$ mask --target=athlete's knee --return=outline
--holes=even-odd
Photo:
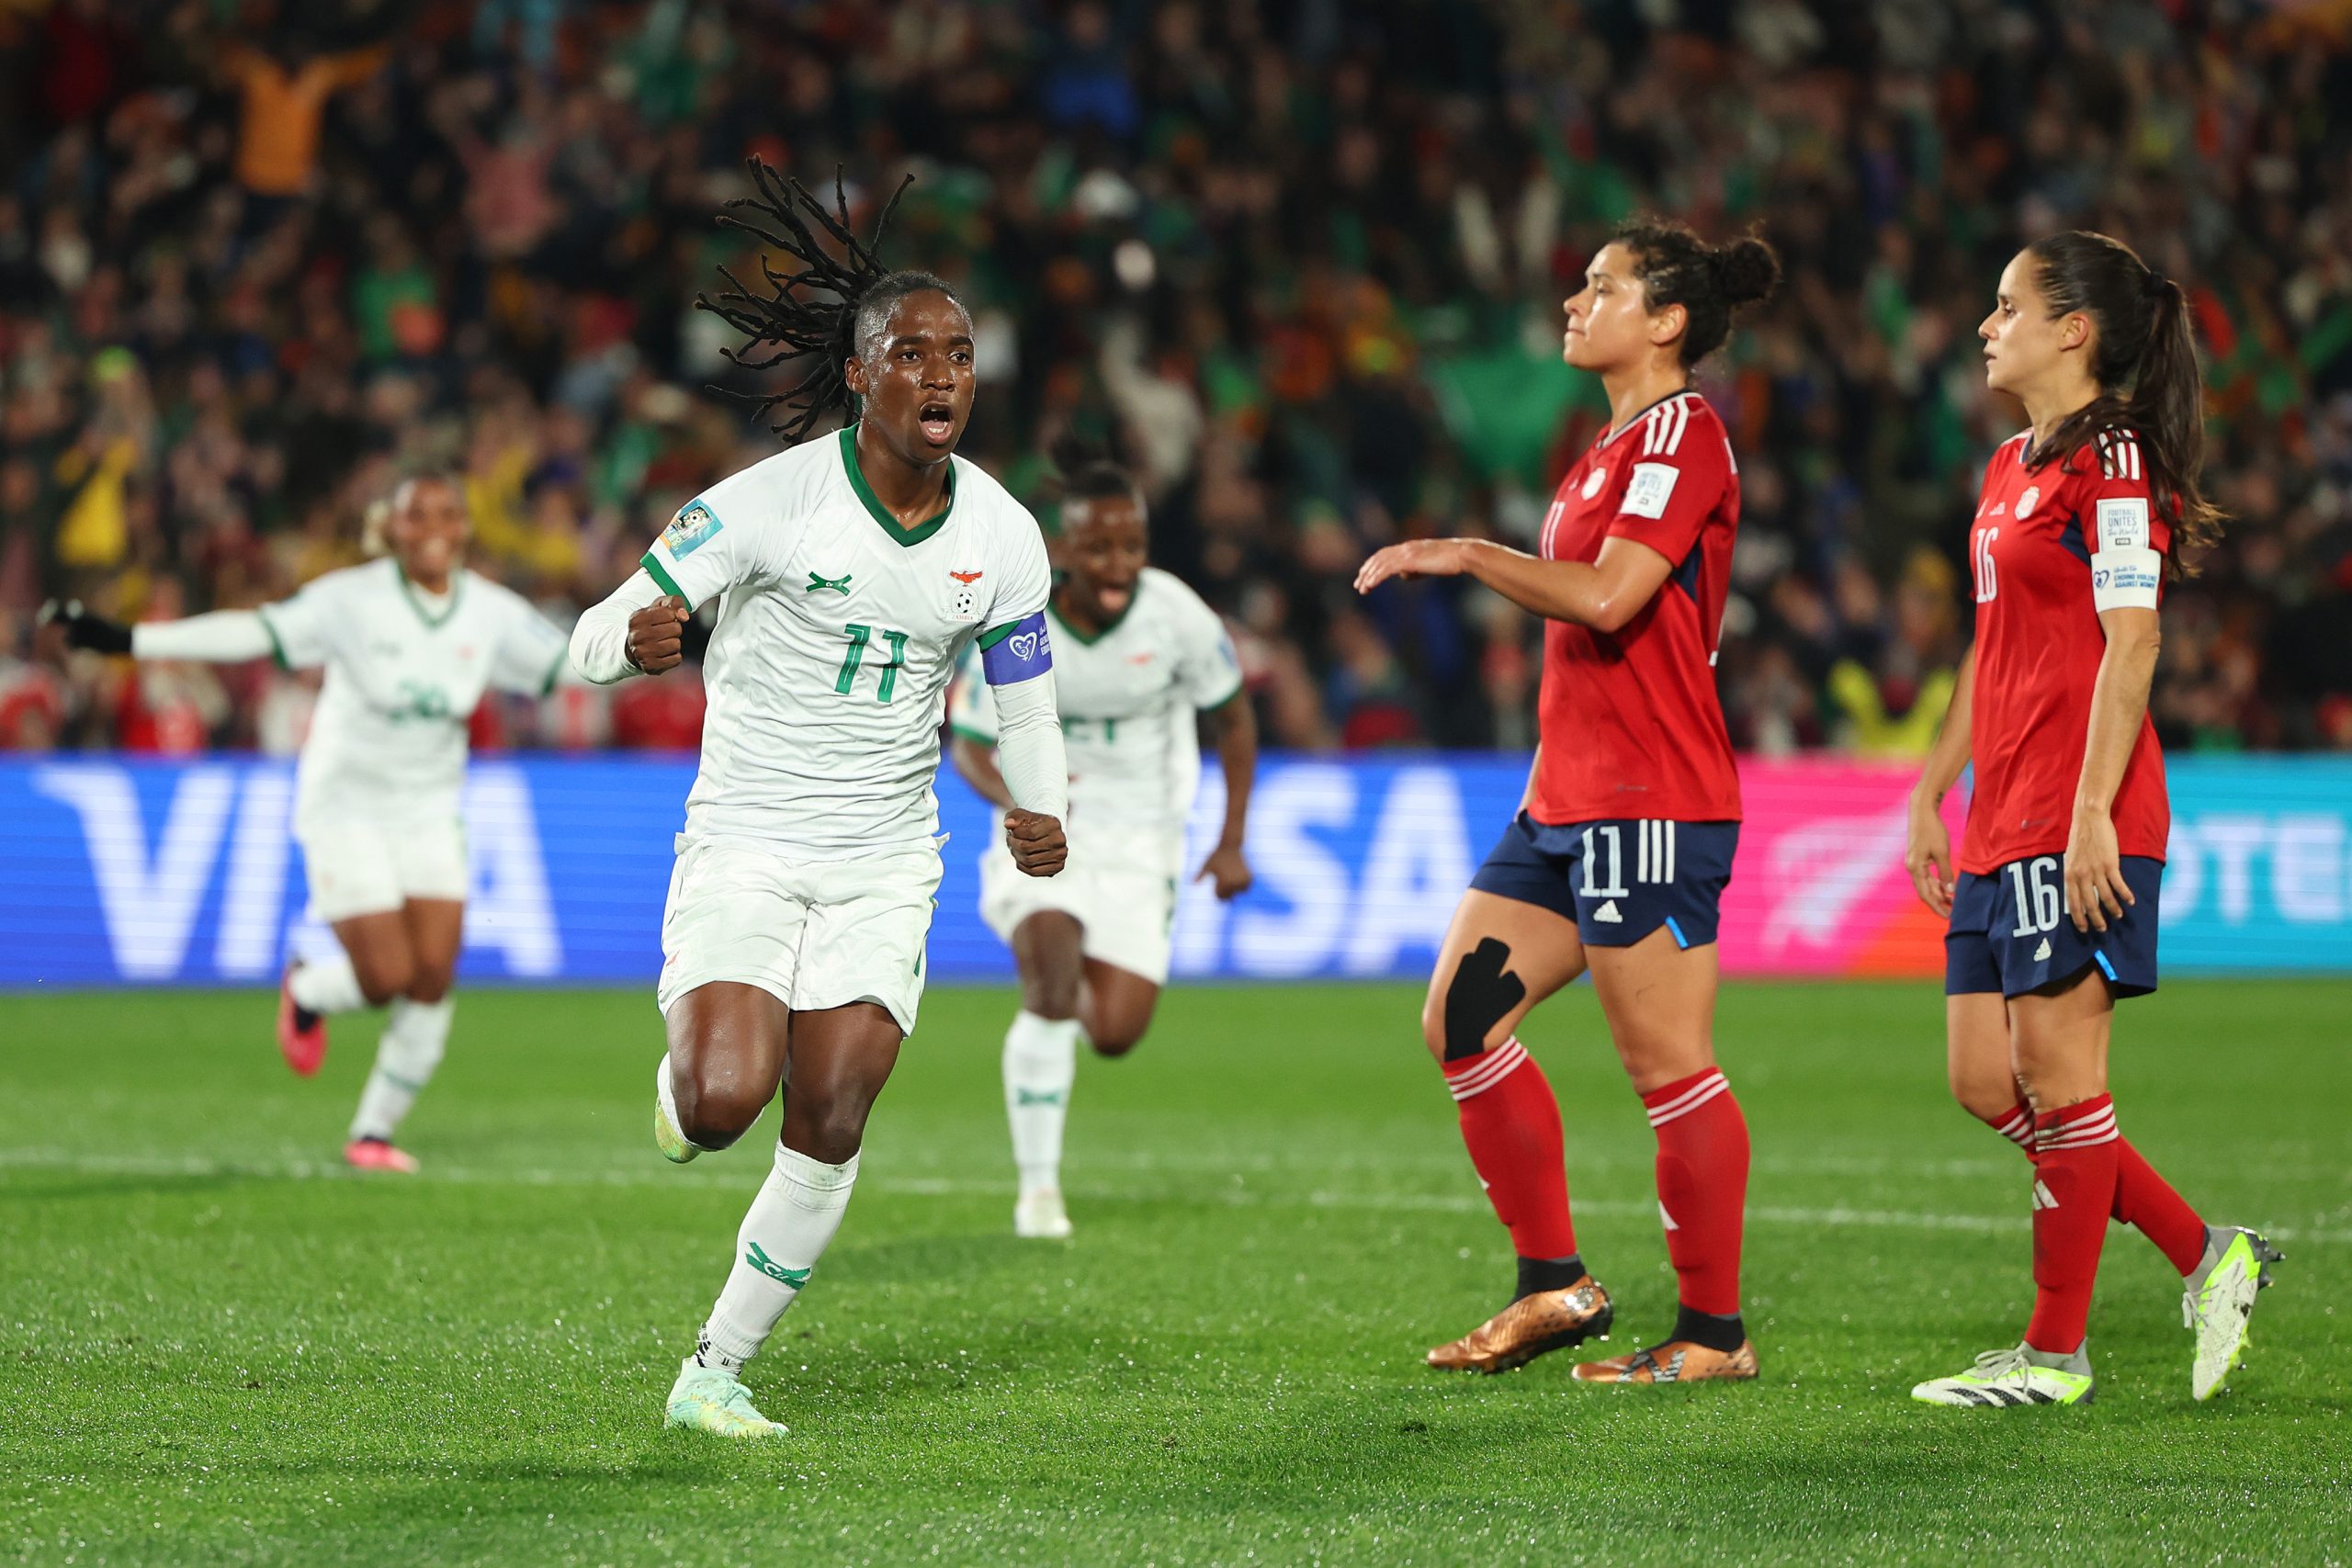
[[[859,1152],[870,1103],[858,1097],[838,1093],[813,1103],[793,1101],[786,1119],[785,1144],[797,1151],[826,1164],[842,1165]]]
[[[1486,937],[1462,957],[1441,987],[1433,987],[1424,1004],[1422,1021],[1425,1044],[1443,1062],[1458,1060],[1486,1049],[1495,1031],[1526,997],[1526,984],[1509,969],[1511,949],[1498,938]]]
[[[1980,1119],[1998,1120],[2013,1110],[2019,1097],[2018,1082],[2007,1067],[1990,1068],[1979,1064],[1954,1061],[1949,1065],[1948,1080],[1951,1094],[1962,1108]]]
[[[436,962],[420,962],[413,965],[404,994],[409,999],[424,1004],[437,1003],[445,998],[452,988],[454,980],[454,963],[446,961]]]
[[[363,997],[369,1007],[381,1007],[410,993],[415,976],[415,967],[412,954],[402,951],[392,953],[356,953],[352,955],[353,969]]]
[[[1421,1032],[1425,1048],[1442,1063],[1447,1055],[1444,1023],[1443,987],[1433,984],[1425,998],[1420,1018]]]
[[[1080,986],[1079,974],[1023,975],[1021,986],[1023,1010],[1037,1017],[1053,1021],[1067,1021],[1078,1015]]]
[[[1149,1021],[1147,1016],[1136,1018],[1114,1017],[1101,1021],[1086,1032],[1089,1043],[1095,1055],[1112,1058],[1121,1057],[1132,1051],[1143,1039]]]
[[[771,1090],[729,1073],[717,1071],[705,1065],[681,1066],[673,1058],[672,1088],[682,1132],[692,1142],[707,1149],[728,1147],[748,1131],[765,1109]]]

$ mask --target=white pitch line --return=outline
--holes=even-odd
[[[334,1162],[292,1159],[227,1160],[202,1156],[119,1156],[46,1148],[0,1149],[0,1169],[96,1175],[330,1181],[383,1179]],[[1487,1200],[1476,1194],[1339,1190],[1265,1191],[1243,1186],[1204,1183],[1197,1187],[1069,1189],[1069,1196],[1084,1201],[1116,1202],[1189,1202],[1233,1207],[1295,1207],[1406,1212],[1486,1213]],[[750,1189],[755,1170],[720,1168],[696,1170],[634,1166],[593,1168],[464,1167],[428,1163],[416,1180],[437,1184],[539,1187],[678,1187]],[[1752,1223],[1804,1227],[1906,1229],[2016,1234],[2030,1230],[2028,1214],[1992,1215],[1837,1207],[1816,1208],[1763,1205],[1748,1209]],[[1012,1182],[876,1175],[861,1183],[867,1190],[906,1196],[1002,1198],[1013,1192]],[[2277,1227],[2264,1231],[2270,1240],[2300,1244],[2352,1245],[2352,1230]],[[1616,1217],[1648,1216],[1657,1211],[1651,1201],[1577,1199],[1577,1213]]]

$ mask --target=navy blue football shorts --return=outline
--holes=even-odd
[[[2066,911],[2063,856],[2051,854],[2010,862],[1990,874],[1962,873],[1957,885],[1947,940],[1947,995],[1996,992],[2011,998],[2074,978],[2086,969],[2098,967],[2118,998],[2145,995],[2156,990],[2160,886],[2164,864],[2154,858],[2127,856],[2120,860],[2122,878],[2138,901],[2126,907],[2120,920],[2109,915],[2107,931],[2077,931]]]
[[[1544,908],[1575,921],[1585,944],[1609,947],[1630,946],[1664,925],[1683,950],[1714,942],[1739,831],[1737,821],[1694,822],[1657,819],[1611,819],[1558,825],[1539,824],[1522,811],[1516,817],[1470,883],[1475,889]]]

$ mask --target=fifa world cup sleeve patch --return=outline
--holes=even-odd
[[[1051,651],[1043,611],[983,632],[978,638],[984,677],[989,685],[1011,685],[1049,671],[1052,667]]]
[[[1679,470],[1670,464],[1643,463],[1634,467],[1621,508],[1621,514],[1638,516],[1655,520],[1662,518],[1679,476]]]
[[[2096,505],[2094,538],[2098,546],[2091,561],[2094,604],[2097,611],[2130,607],[2155,609],[2159,601],[2162,557],[2150,544],[2149,504],[2143,497],[2100,500]]]
[[[721,522],[702,502],[696,501],[689,503],[680,511],[661,536],[661,543],[673,561],[682,560],[721,531]]]

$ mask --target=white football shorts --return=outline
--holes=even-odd
[[[367,914],[399,910],[410,898],[464,901],[469,889],[468,848],[462,819],[453,812],[446,817],[364,818],[350,817],[297,823],[295,836],[301,848],[313,912],[327,924]]]
[[[1068,863],[1057,875],[1040,879],[1020,872],[1001,836],[982,856],[979,911],[985,923],[1009,945],[1014,930],[1032,914],[1047,910],[1064,912],[1080,923],[1082,953],[1164,987],[1168,976],[1178,884],[1169,868],[1181,864],[1182,846],[1155,840],[1130,847],[1094,841],[1073,842]]]
[[[663,965],[656,1002],[665,1014],[679,996],[719,980],[756,985],[796,1010],[822,1010],[866,1000],[885,1007],[906,1034],[913,1032],[922,989],[925,946],[943,867],[938,847],[928,840],[910,850],[850,861],[808,863],[746,840],[729,839],[682,840],[672,876],[662,926]]]

